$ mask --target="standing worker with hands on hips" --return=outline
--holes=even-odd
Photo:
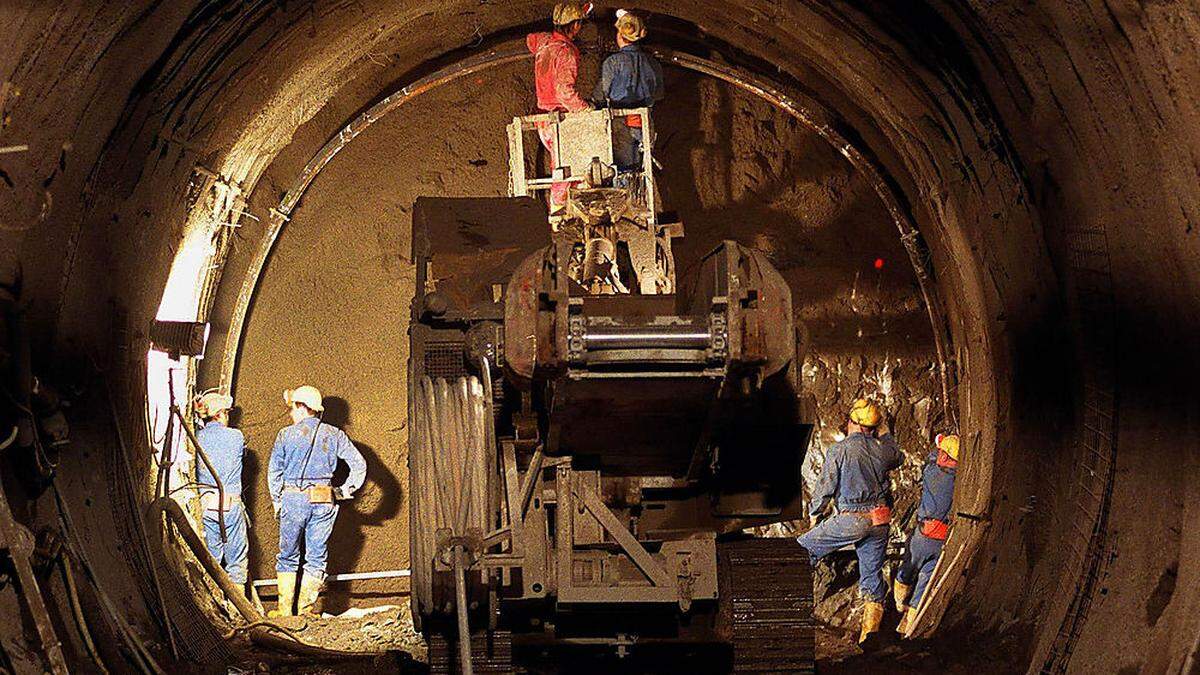
[[[879,630],[882,620],[887,589],[882,570],[887,548],[892,500],[889,474],[903,463],[903,455],[890,431],[878,436],[878,428],[883,420],[880,408],[871,401],[860,399],[853,403],[849,415],[846,438],[830,448],[826,455],[820,478],[809,509],[813,528],[796,539],[816,561],[847,545],[854,545],[859,565],[859,585],[864,604],[860,643]],[[836,502],[837,514],[821,522],[819,520],[831,500]]]
[[[244,586],[247,580],[248,521],[241,497],[243,461],[246,447],[244,435],[240,430],[229,427],[229,412],[233,404],[232,397],[212,390],[196,398],[193,408],[205,425],[196,432],[196,439],[213,466],[224,492],[225,503],[221,504],[216,480],[203,462],[196,467],[196,480],[200,487],[200,498],[203,511],[202,522],[207,548],[217,563],[222,566],[236,585]],[[220,520],[222,512],[225,526],[223,540]]]
[[[893,588],[897,609],[905,614],[897,628],[897,632],[904,634],[914,621],[921,601],[938,560],[948,533],[960,443],[959,435],[938,435],[935,440],[935,447],[928,458],[922,475],[922,496],[917,512],[917,527],[909,537],[904,558],[897,575]]]
[[[365,460],[343,430],[321,421],[319,416],[324,410],[322,394],[314,387],[307,385],[283,392],[293,424],[281,430],[276,437],[269,464],[268,485],[276,514],[279,519],[280,549],[277,560],[279,607],[268,614],[272,617],[293,615],[292,605],[296,597],[296,579],[300,564],[300,542],[304,541],[305,559],[296,613],[308,613],[316,602],[326,575],[327,541],[332,531],[338,511],[336,501],[350,499],[364,482],[366,469]],[[343,486],[332,487],[330,483],[339,458],[349,466],[349,474]]]

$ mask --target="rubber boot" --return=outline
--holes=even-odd
[[[917,608],[913,607],[909,607],[905,612],[895,630],[902,636],[908,631],[909,627],[915,623],[917,612]]]
[[[899,612],[904,613],[908,608],[907,601],[911,594],[912,586],[904,583],[896,579],[893,585],[893,595],[896,607]]]
[[[303,615],[311,615],[316,614],[312,610],[319,596],[322,584],[322,580],[313,575],[305,574],[301,583],[298,602],[297,613]]]
[[[882,602],[874,601],[869,601],[864,604],[864,610],[859,641],[860,644],[866,641],[869,636],[879,631],[882,621],[884,613],[884,606]]]
[[[268,618],[276,618],[294,615],[294,605],[296,593],[296,584],[297,572],[279,572],[277,582],[279,596],[277,609],[268,611]]]

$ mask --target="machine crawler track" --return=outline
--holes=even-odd
[[[510,674],[516,672],[513,662],[512,633],[505,631],[479,632],[471,636],[472,666],[474,673],[497,673]],[[429,668],[431,675],[448,675],[461,673],[456,638],[436,633],[429,636]]]
[[[733,645],[733,673],[815,673],[815,668],[812,572],[807,552],[790,538],[782,539],[756,539],[718,543],[718,556],[721,601],[718,628]]]

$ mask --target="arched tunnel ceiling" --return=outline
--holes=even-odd
[[[1197,167],[1197,15],[1190,2],[1140,4],[1081,0],[1026,6],[939,2],[896,10],[887,3],[645,2],[639,8],[681,20],[739,52],[728,56],[803,88],[833,111],[858,145],[871,151],[904,195],[931,251],[954,331],[964,426],[992,470],[968,475],[958,510],[974,515],[971,552],[944,627],[974,636],[1002,627],[1028,636],[1028,658],[1087,671],[1139,665],[1152,672],[1180,665],[1194,652],[1197,558],[1195,453],[1160,451],[1195,432],[1195,415],[1161,417],[1156,411],[1195,401],[1185,375],[1194,371],[1189,339],[1195,334]],[[458,51],[542,18],[542,3],[410,2],[330,2],[307,3],[129,3],[120,7],[8,9],[17,49],[0,50],[5,144],[27,142],[32,151],[3,161],[9,195],[0,204],[0,241],[23,261],[34,329],[62,360],[79,353],[142,353],[145,338],[136,332],[153,314],[193,198],[197,164],[247,193],[262,188],[267,165],[281,167],[264,186],[283,188],[327,138],[390,86],[445,63]],[[1111,631],[1130,625],[1145,625],[1140,649],[1116,648]],[[96,297],[114,298],[136,333],[114,339],[112,311]],[[139,376],[135,358],[125,363],[129,411],[136,411]],[[1179,578],[1156,613],[1146,606],[1171,568]]]

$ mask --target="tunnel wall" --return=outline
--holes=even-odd
[[[827,104],[897,182],[930,246],[955,333],[964,429],[971,439],[956,510],[967,514],[949,550],[970,545],[948,583],[961,591],[947,602],[945,628],[973,632],[1003,630],[1030,637],[1028,658],[1083,671],[1142,666],[1151,672],[1182,664],[1195,650],[1200,599],[1196,487],[1194,348],[1198,277],[1194,223],[1197,206],[1197,15],[1191,2],[1128,3],[1073,0],[1035,5],[938,3],[894,16],[886,4],[729,2],[641,3],[646,10],[671,13],[777,67]],[[0,57],[0,77],[19,85],[21,96],[6,98],[5,143],[30,143],[31,151],[1,158],[13,186],[0,185],[0,244],[23,262],[42,369],[84,354],[109,355],[133,439],[140,428],[139,358],[146,346],[144,333],[187,217],[196,163],[246,192],[258,185],[263,168],[298,138],[327,138],[382,85],[432,57],[540,15],[541,5],[516,1],[499,13],[477,3],[330,2],[287,10],[274,3],[143,3],[87,8],[33,4],[0,10],[16,30]],[[1109,475],[1095,507],[1080,508],[1077,490],[1087,451],[1088,396],[1098,387],[1111,392]],[[1093,268],[1108,272],[1108,299],[1081,301]],[[1082,261],[1081,235],[1101,237],[1103,263]],[[124,310],[129,334],[114,338],[111,300]],[[1112,630],[1144,626],[1136,645],[1111,640]],[[1090,581],[1066,562],[1078,549],[1089,562]],[[250,241],[262,233],[249,223],[239,233]],[[295,149],[297,170],[309,154]],[[54,202],[42,217],[47,188]]]

